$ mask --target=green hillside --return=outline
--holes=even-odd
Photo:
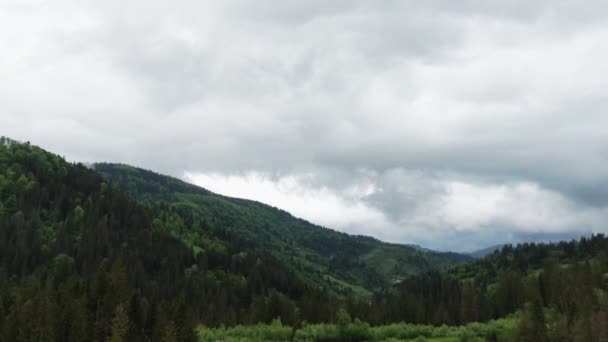
[[[244,251],[244,243],[237,236],[201,230],[201,225],[175,208],[142,204],[105,180],[100,174],[80,164],[71,164],[58,156],[31,145],[0,137],[0,341],[193,341],[195,325],[213,326],[265,322],[278,318],[291,325],[301,321],[318,322],[331,320],[339,306],[335,298],[303,281],[279,260],[264,251]],[[173,236],[185,236],[192,231],[201,231],[197,246],[188,245]]]
[[[282,260],[305,279],[342,295],[353,293],[368,295],[375,290],[388,287],[397,281],[422,272],[470,260],[470,257],[451,253],[443,253],[421,250],[410,246],[384,243],[370,237],[349,235],[315,225],[304,220],[296,218],[284,211],[258,202],[222,196],[180,180],[145,170],[125,165],[100,163],[93,166],[96,170],[139,199],[152,204],[163,203],[177,208],[205,226],[233,232],[250,244],[252,248],[270,251],[278,258]],[[201,235],[197,232],[185,231],[177,237],[196,248]]]
[[[435,341],[568,342],[572,341],[591,342],[608,340],[608,238],[603,233],[576,240],[554,244],[525,243],[515,246],[507,245],[491,254],[474,262],[460,265],[439,272],[433,271],[411,277],[396,285],[392,290],[375,296],[370,303],[346,303],[344,310],[338,311],[335,322],[328,324],[305,324],[293,328],[277,322],[269,325],[254,325],[215,329],[199,328],[200,341],[235,340],[281,341],[290,336],[297,341],[323,340],[331,341]]]
[[[224,197],[168,177],[130,167],[111,165],[96,166],[105,176],[81,164],[74,164],[32,145],[0,137],[0,341],[114,341],[291,340],[362,341],[372,340],[499,341],[606,341],[608,337],[608,237],[600,234],[555,244],[534,244],[508,245],[474,262],[456,263],[460,255],[427,251],[416,247],[388,244],[366,237],[345,235],[295,218],[285,212],[259,203]],[[371,297],[361,296],[381,287]]]

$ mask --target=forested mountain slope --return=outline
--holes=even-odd
[[[546,244],[525,243],[516,246],[508,245],[475,262],[456,266],[441,272],[431,272],[409,278],[398,285],[393,292],[377,296],[370,307],[362,309],[357,314],[366,320],[377,323],[396,322],[400,321],[431,324],[450,324],[455,325],[504,317],[519,311],[524,311],[518,330],[518,335],[512,340],[523,341],[608,341],[608,239],[603,233],[575,241]]]
[[[272,255],[257,251],[245,252],[241,240],[229,232],[201,230],[199,224],[172,207],[140,204],[121,190],[106,181],[96,172],[80,164],[72,164],[37,147],[0,138],[0,341],[186,341],[194,339],[194,327],[199,324],[208,325],[266,322],[277,317],[294,325],[302,319],[313,321],[330,321],[335,313],[336,301],[317,288],[310,287]],[[185,232],[200,231],[200,246],[193,248],[172,236],[172,230],[179,228]]]
[[[218,228],[234,233],[256,249],[270,251],[305,279],[345,296],[351,293],[368,294],[375,290],[389,287],[392,283],[419,273],[473,259],[465,255],[427,251],[404,245],[384,243],[370,237],[349,235],[315,225],[304,220],[296,218],[284,211],[258,202],[222,196],[174,178],[126,165],[101,163],[93,165],[95,169],[137,198],[150,203],[172,206],[186,215],[191,215],[193,220],[200,221],[202,226]],[[200,239],[197,231],[186,231],[178,227],[182,223],[174,222],[176,226],[170,229],[178,237],[197,249]]]
[[[372,302],[345,300],[333,324],[306,324],[294,327],[295,332],[279,323],[263,326],[238,327],[230,329],[200,329],[200,336],[202,341],[211,341],[241,338],[249,340],[284,340],[292,335],[296,340],[357,341],[433,341],[558,342],[594,342],[608,341],[608,237],[598,234],[578,240],[553,244],[538,244],[528,243],[515,246],[507,245],[490,255],[475,262],[456,266],[439,272],[433,271],[408,278],[389,291],[375,294]]]
[[[168,177],[125,166],[107,165],[96,166],[106,176],[82,165],[72,163],[36,147],[0,137],[0,341],[187,341],[196,339],[195,328],[267,323],[279,318],[284,325],[281,340],[303,336],[307,339],[347,340],[369,340],[374,336],[410,336],[408,331],[419,331],[416,336],[436,337],[454,330],[491,341],[608,341],[608,238],[601,234],[556,244],[535,244],[507,245],[490,255],[470,263],[452,264],[457,255],[423,252],[407,246],[387,244],[365,237],[353,237],[317,226],[260,203],[224,197]],[[456,325],[505,317],[510,317],[499,322],[448,329],[440,324]],[[390,325],[372,330],[368,324],[383,325],[400,322],[436,325],[420,327],[403,324]],[[372,297],[350,296],[353,287],[362,293],[381,287]],[[222,329],[200,328],[200,332],[222,337]],[[392,287],[384,286],[393,277],[410,276]],[[368,278],[383,276],[381,283]],[[413,262],[404,268],[400,263]]]
[[[504,246],[501,244],[497,245],[496,245],[481,249],[477,250],[468,254],[475,259],[479,259],[491,254],[496,251],[501,249]]]

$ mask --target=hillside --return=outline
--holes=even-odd
[[[293,336],[294,340],[363,341],[494,341],[508,342],[549,341],[567,342],[572,341],[591,342],[608,340],[608,239],[603,233],[576,240],[551,244],[524,243],[516,246],[506,245],[498,251],[474,262],[456,266],[439,272],[433,271],[406,279],[390,291],[376,295],[371,302],[347,303],[333,324],[310,324],[292,328],[276,322],[270,325],[239,327],[228,329],[199,329],[201,341],[211,341],[237,339],[265,341],[271,339],[278,341]]]
[[[336,300],[324,292],[309,286],[273,256],[261,251],[244,252],[240,239],[227,233],[219,240],[212,232],[202,232],[196,249],[173,237],[191,231],[200,231],[201,226],[173,208],[143,205],[107,182],[96,172],[80,164],[72,164],[37,147],[0,138],[0,341],[189,341],[195,339],[194,326],[200,324],[209,325],[268,322],[277,317],[294,325],[302,319],[312,322],[330,320],[335,314]]]
[[[379,340],[423,337],[451,340],[528,341],[605,341],[608,337],[608,237],[600,234],[574,241],[549,244],[508,245],[474,262],[455,264],[460,255],[426,252],[407,246],[383,243],[367,237],[354,237],[316,226],[261,203],[224,197],[168,177],[129,167],[112,165],[98,166],[112,181],[86,166],[70,163],[35,146],[0,137],[0,341],[195,341],[195,327],[203,340],[216,340],[235,335],[245,340]],[[405,279],[368,297],[352,294],[366,294],[371,288],[365,277],[376,275],[395,275],[409,263]]]
[[[468,254],[475,259],[479,259],[491,254],[498,250],[499,250],[504,246],[501,244],[497,244],[499,245],[494,245],[489,247],[477,250]]]
[[[404,245],[384,243],[370,237],[349,235],[315,225],[304,220],[296,218],[284,211],[258,202],[222,196],[180,180],[145,170],[125,165],[101,163],[93,165],[96,170],[140,200],[153,204],[164,204],[172,206],[208,226],[232,232],[247,242],[252,248],[268,251],[284,262],[305,279],[342,295],[353,293],[368,295],[375,290],[388,287],[395,282],[413,275],[472,259],[467,256],[451,253],[440,253]],[[196,232],[185,232],[176,236],[196,248],[198,237]]]
[[[584,341],[599,341],[608,338],[608,238],[603,233],[577,240],[548,244],[523,243],[516,246],[508,245],[474,262],[455,266],[440,272],[431,272],[410,278],[399,284],[394,292],[372,304],[366,319],[380,323],[403,321],[438,325],[443,324],[461,325],[470,322],[477,322],[506,317],[517,312],[523,312],[518,332],[519,337],[505,340]]]

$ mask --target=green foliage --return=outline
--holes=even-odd
[[[518,338],[525,341],[536,341],[541,342],[548,341],[547,329],[543,309],[539,300],[537,300],[528,304],[518,328]]]
[[[294,340],[299,341],[321,341],[325,340],[329,341],[334,340],[339,340],[340,336],[340,332],[338,326],[331,324],[303,324],[301,329],[296,330]]]
[[[86,213],[85,212],[83,208],[79,205],[78,205],[74,208],[73,213],[73,215],[75,224],[80,225],[84,224],[84,221]]]
[[[319,289],[310,288],[272,255],[256,251],[244,251],[242,242],[236,235],[229,233],[206,234],[207,225],[177,208],[138,202],[94,171],[79,164],[70,164],[61,158],[28,144],[0,144],[0,202],[3,208],[0,217],[0,341],[92,341],[119,340],[138,341],[161,340],[189,341],[195,338],[194,327],[201,323],[210,326],[251,322],[254,318],[251,308],[255,298],[261,298],[264,305],[257,311],[265,324],[277,316],[290,324],[298,324],[300,319],[299,306],[312,308],[305,311],[308,319],[332,317],[335,300]]]
[[[474,263],[438,269],[440,265],[454,264],[458,256],[426,252],[405,246],[385,244],[370,238],[349,236],[301,221],[282,211],[254,202],[223,197],[170,178],[124,166],[106,165],[106,178],[82,165],[69,163],[36,147],[7,140],[0,144],[0,341],[187,341],[195,339],[194,327],[200,324],[199,337],[208,340],[389,340],[472,341],[483,339],[490,341],[544,340],[557,341],[605,341],[608,337],[608,238],[601,234],[552,245],[538,244],[510,245]],[[387,285],[402,279],[394,288]],[[128,188],[137,199],[123,191]]]
[[[337,313],[336,320],[337,325],[340,327],[344,327],[350,324],[351,324],[351,318],[347,311],[344,309],[339,309]]]
[[[352,236],[318,226],[292,216],[287,212],[257,202],[221,196],[173,178],[125,165],[100,163],[94,168],[142,201],[174,207],[199,224],[194,226],[197,230],[186,230],[178,217],[168,217],[161,221],[153,223],[154,228],[179,238],[193,248],[206,249],[201,238],[225,240],[227,233],[233,233],[241,239],[244,248],[268,251],[308,282],[342,296],[357,295],[369,296],[375,290],[390,287],[394,282],[422,272],[447,266],[471,259],[464,256],[451,253],[441,253],[419,250],[410,246],[383,243],[372,238],[360,236]]]
[[[240,325],[229,328],[223,327],[212,329],[201,327],[198,328],[199,341],[287,341],[292,339],[293,334],[293,330],[291,327],[283,325],[280,319],[275,319],[269,324],[260,324],[249,326],[244,326]]]
[[[113,320],[112,319],[111,334],[109,340],[111,342],[123,342],[128,341],[127,336],[128,332],[130,328],[130,320],[127,312],[125,308],[121,303],[116,308]]]
[[[518,322],[517,316],[485,323],[477,323],[464,326],[442,326],[420,325],[401,323],[373,327],[356,319],[347,323],[346,317],[342,312],[339,324],[309,324],[305,323],[299,328],[292,329],[275,322],[269,325],[238,326],[230,328],[221,327],[215,329],[199,328],[199,341],[238,341],[289,340],[293,337],[294,341],[483,341],[490,333],[495,333],[501,341],[514,341],[510,336],[516,329]]]
[[[572,336],[590,332],[590,317],[595,313],[605,313],[608,307],[607,289],[604,275],[608,269],[608,259],[605,254],[608,249],[608,238],[602,234],[582,238],[578,241],[562,242],[558,244],[525,244],[514,247],[509,245],[491,255],[470,264],[459,265],[443,271],[425,273],[404,280],[391,292],[374,297],[368,314],[359,316],[375,324],[401,321],[424,324],[443,324],[456,325],[499,318],[523,309],[526,302],[539,302],[542,309],[553,309],[555,336]],[[538,321],[542,316],[526,314],[522,324],[522,329],[534,319]],[[579,324],[578,332],[572,332],[572,326]],[[553,330],[549,329],[544,335],[551,335]],[[539,330],[541,325],[528,329]]]

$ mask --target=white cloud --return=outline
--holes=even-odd
[[[378,222],[383,221],[383,215],[380,211],[365,204],[361,199],[374,191],[372,186],[353,186],[340,193],[327,187],[311,187],[306,179],[311,175],[294,175],[274,177],[256,172],[248,172],[244,174],[233,175],[215,174],[185,173],[184,179],[212,191],[228,196],[250,199],[262,202],[288,211],[298,217],[307,219],[315,223],[339,230],[354,232],[350,228],[356,225],[367,226],[377,226]],[[365,230],[357,233],[370,233]]]
[[[596,221],[599,213],[583,209],[558,193],[540,188],[537,184],[525,183],[494,185],[480,185],[464,183],[459,181],[450,181],[445,184],[446,191],[424,203],[419,204],[418,218],[420,223],[427,225],[443,227],[447,229],[479,231],[493,227],[509,227],[513,230],[527,232],[541,232],[554,233],[578,229],[585,231],[595,228],[600,228]]]
[[[214,190],[216,181],[234,196],[266,196],[261,199],[327,225],[355,233],[366,233],[395,241],[424,241],[442,248],[451,242],[432,241],[446,237],[472,246],[492,240],[466,235],[495,225],[509,234],[537,232],[550,234],[598,228],[608,205],[608,154],[606,78],[608,4],[593,0],[582,6],[565,1],[454,2],[446,1],[285,1],[118,1],[88,2],[69,0],[0,1],[0,134],[34,142],[74,160],[124,162],[180,176],[187,169],[194,175],[207,175],[204,183]],[[348,193],[371,184],[375,192],[365,195]]]
[[[392,170],[387,174],[362,178],[338,190],[320,184],[313,174],[278,176],[250,172],[229,175],[217,174],[186,173],[183,179],[218,193],[255,200],[285,209],[297,216],[334,229],[357,234],[372,234],[387,241],[422,243],[429,247],[462,251],[474,249],[481,241],[473,239],[467,243],[450,241],[450,237],[461,233],[469,235],[479,234],[483,243],[492,244],[503,242],[522,242],[528,237],[537,235],[548,237],[566,234],[570,236],[592,232],[606,232],[603,224],[608,218],[608,211],[584,208],[555,191],[544,189],[533,183],[506,183],[501,185],[472,183],[455,178],[431,178],[421,173],[401,170]],[[503,235],[505,230],[511,233],[507,236]]]

